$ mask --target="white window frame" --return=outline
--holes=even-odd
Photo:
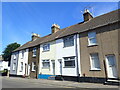
[[[94,31],[90,32],[88,32],[88,46],[97,45],[97,43],[96,32]],[[95,40],[95,43],[92,43],[92,40]],[[92,35],[93,35],[93,36],[92,37]]]
[[[42,68],[50,68],[50,60],[48,59],[46,60],[42,60],[42,64]],[[43,63],[48,63],[48,66],[47,67],[43,65]]]
[[[32,70],[30,71],[35,71],[36,69],[35,70],[36,66],[36,62],[32,62]]]
[[[24,57],[24,50],[22,50],[21,55],[22,60]]]
[[[33,57],[36,57],[37,53],[37,48],[35,46],[33,49]]]
[[[101,70],[100,65],[99,54],[97,53],[91,53],[90,56],[90,61],[91,69],[89,70]],[[95,57],[95,55],[96,55],[96,56]],[[97,61],[97,62],[96,63],[96,61]],[[96,67],[96,65],[97,65],[97,66]]]
[[[16,53],[14,53],[13,58],[15,61],[17,57],[16,54]]]
[[[47,44],[43,44],[43,51],[49,51],[50,49],[50,44],[48,42]]]
[[[23,70],[23,62],[21,62],[20,69],[21,73]]]
[[[64,47],[69,47],[74,46],[74,35],[70,36],[68,36],[63,38]]]
[[[75,67],[75,62],[76,64],[75,57],[76,56],[71,56],[73,57],[64,57],[64,63],[64,67]],[[70,66],[66,66],[65,63],[68,61],[74,61],[74,65]],[[74,59],[71,59],[72,58]]]
[[[12,70],[15,71],[16,69],[16,63],[13,63],[13,65]]]

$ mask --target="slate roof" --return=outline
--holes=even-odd
[[[53,40],[61,38],[72,34],[81,33],[87,31],[91,29],[95,29],[95,28],[110,24],[111,23],[117,22],[120,21],[119,16],[118,18],[120,11],[120,9],[113,11],[106,14],[105,14],[95,17],[92,19],[86,22],[82,22],[68,27],[60,30],[57,32],[52,34],[46,35],[48,36],[41,37],[34,41],[30,41],[20,47],[13,51],[16,51],[31,47],[39,45],[46,42],[53,41]]]

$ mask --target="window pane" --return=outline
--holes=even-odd
[[[96,69],[94,68],[99,69],[100,69],[100,64],[98,54],[91,54],[91,68]]]
[[[64,60],[65,66],[75,66],[75,57],[65,57]]]
[[[97,43],[96,38],[96,32],[90,32],[89,31],[88,36],[89,45],[95,45]]]
[[[91,38],[93,39],[89,39],[90,43],[90,44],[94,45],[92,44],[96,44],[96,38]]]
[[[74,36],[67,36],[69,37],[65,37],[64,40],[64,47],[73,46],[74,46]]]
[[[65,61],[65,66],[75,66],[75,61]]]
[[[115,61],[113,56],[108,56],[110,57],[107,57],[109,61],[108,64],[109,62],[109,66],[114,66],[115,64],[115,62],[113,61]]]

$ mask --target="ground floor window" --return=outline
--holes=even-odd
[[[42,65],[43,67],[41,68],[50,68],[50,61],[48,60],[42,60]]]
[[[32,71],[35,71],[36,69],[36,62],[32,62]]]
[[[13,63],[13,72],[16,68],[16,63]]]
[[[75,67],[75,57],[64,57],[64,66],[67,67]]]
[[[91,66],[91,70],[99,70],[100,68],[100,63],[98,53],[92,53],[91,55],[90,53],[90,58]]]
[[[21,62],[20,72],[21,71],[23,71],[23,62]]]

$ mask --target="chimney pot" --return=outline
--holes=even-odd
[[[33,41],[40,37],[39,34],[33,33],[32,34],[32,41]]]
[[[88,21],[93,18],[92,14],[90,13],[88,9],[87,8],[84,12],[83,17],[84,15],[84,22]]]
[[[55,33],[60,30],[60,26],[57,24],[52,24],[51,30],[52,28],[52,33]]]

